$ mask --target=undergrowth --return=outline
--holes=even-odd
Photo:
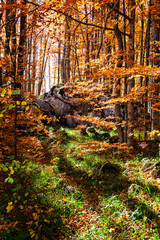
[[[0,239],[47,239],[51,240],[66,239],[86,240],[101,239],[160,239],[160,194],[159,179],[153,179],[147,174],[140,170],[145,161],[158,161],[158,159],[148,158],[139,155],[135,155],[128,152],[112,150],[101,152],[80,154],[82,150],[81,143],[95,140],[91,134],[85,136],[81,134],[79,130],[64,128],[60,128],[58,132],[51,128],[49,138],[40,139],[45,147],[45,157],[44,161],[28,161],[13,175],[14,181],[9,182],[7,188],[1,196],[0,209]],[[136,188],[129,192],[130,186],[138,186],[138,190]]]

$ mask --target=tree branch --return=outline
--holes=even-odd
[[[109,28],[105,26],[103,26],[97,25],[93,23],[83,22],[83,20],[79,20],[73,17],[65,12],[59,10],[53,9],[51,6],[50,10],[55,11],[53,12],[59,13],[78,23],[81,24],[94,27],[98,28],[103,30],[104,28],[104,30],[115,31],[114,28]],[[29,0],[25,1],[30,4],[32,4],[38,7],[40,7],[44,5],[45,4],[41,5],[28,1]],[[124,35],[124,34],[129,37],[130,37],[130,34],[129,34],[122,32],[120,33]]]

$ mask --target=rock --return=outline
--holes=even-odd
[[[52,107],[50,105],[47,101],[44,101],[39,99],[35,99],[33,103],[36,103],[41,110],[49,113],[50,112],[52,111]]]
[[[45,93],[42,97],[41,95],[41,99],[35,99],[35,101],[42,110],[52,112],[56,117],[60,117],[65,115],[73,113],[72,112],[72,104],[64,93],[63,89],[54,86],[48,93]]]
[[[66,94],[66,90],[69,89],[69,86],[64,86],[56,85],[58,86],[53,86],[49,92],[44,94],[41,98],[42,99],[36,99],[35,101],[40,109],[47,115],[53,118],[54,120],[54,118],[58,119],[59,123],[69,127],[76,127],[81,124],[85,124],[90,127],[90,121],[84,120],[77,120],[76,115],[81,116],[89,116],[96,117],[105,118],[105,121],[110,121],[114,122],[114,114],[115,116],[114,104],[109,103],[109,104],[105,103],[110,100],[110,98],[106,96],[102,96],[95,98],[92,99],[92,104],[91,104],[80,95],[79,96],[74,95],[68,96],[70,95]],[[53,119],[52,126],[54,126],[55,122]],[[75,117],[69,117],[69,115],[75,116]],[[109,138],[104,136],[103,139]],[[95,133],[95,134],[97,138],[97,133]],[[95,107],[96,105],[97,109]],[[66,119],[63,118],[65,117]]]
[[[71,106],[69,104],[68,102],[67,104],[65,99],[63,99],[63,98],[60,94],[56,93],[52,94],[49,92],[45,97],[45,102],[49,103],[56,117],[62,116],[67,114],[71,114]]]
[[[51,114],[48,116],[51,117],[52,120],[49,122],[49,125],[53,127],[56,126],[57,122],[57,120],[56,116],[55,116]]]
[[[80,121],[73,117],[66,117],[68,116],[61,118],[60,122],[64,125],[68,127],[77,127],[78,124],[79,126],[80,122]]]
[[[129,188],[128,189],[128,194],[137,193],[139,193],[140,189],[140,186],[136,184],[131,184]]]
[[[93,111],[91,113],[90,111],[87,115],[89,116],[96,117],[101,117],[101,113],[102,115],[101,111]]]
[[[69,185],[67,186],[66,187],[67,193],[75,193],[76,192],[75,188],[70,185]]]
[[[110,117],[114,117],[115,115],[115,108],[114,110],[113,105],[109,105],[111,106],[108,108],[106,108],[102,109],[102,117],[107,118],[108,118],[108,121],[110,121]]]

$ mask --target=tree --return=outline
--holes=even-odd
[[[159,51],[158,47],[159,39],[159,1],[142,1],[138,3],[135,1],[125,0],[121,1],[117,0],[111,1],[76,1],[70,0],[59,2],[55,5],[52,0],[44,2],[23,0],[19,2],[14,0],[7,0],[1,13],[0,20],[5,22],[1,32],[2,39],[1,56],[3,63],[0,67],[0,86],[7,81],[14,90],[23,89],[22,98],[26,95],[26,90],[41,95],[46,87],[46,79],[47,73],[49,70],[50,86],[52,77],[58,83],[68,84],[73,83],[76,93],[80,95],[79,101],[84,102],[84,106],[92,105],[99,108],[103,107],[110,103],[114,104],[115,108],[115,122],[117,129],[120,143],[127,143],[129,147],[134,145],[134,135],[135,131],[147,131],[149,113],[152,123],[153,129],[159,130],[159,112],[154,107],[158,100],[159,92],[159,71],[156,76],[152,73],[159,68]],[[140,114],[142,115],[142,127],[138,127],[135,118],[135,112],[136,106],[141,106]],[[94,100],[103,98],[103,103]],[[84,114],[87,115],[87,109],[84,108]],[[150,115],[150,111],[149,105],[153,108]],[[18,102],[18,95],[14,100]],[[18,116],[15,112],[15,120]]]

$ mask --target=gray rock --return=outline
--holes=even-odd
[[[52,108],[48,102],[47,101],[39,100],[41,99],[36,99],[35,98],[34,103],[36,103],[36,106],[37,104],[39,108],[44,111],[49,113],[50,111],[51,113]]]
[[[52,111],[56,114],[54,115],[58,117],[61,116],[68,114],[71,114],[71,106],[70,108],[69,104],[67,104],[57,98],[57,99],[53,97],[52,98],[48,98],[47,100],[52,108]]]
[[[67,186],[66,187],[67,193],[75,193],[76,192],[75,188],[70,185],[69,185]]]

